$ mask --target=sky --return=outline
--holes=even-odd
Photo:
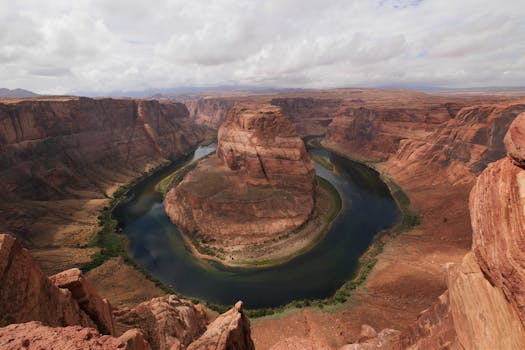
[[[350,87],[406,87],[429,86],[454,87],[525,86],[525,0],[205,0],[161,0],[157,1],[121,0],[0,0],[0,87],[29,89],[40,93],[59,94],[80,91],[125,91],[174,88],[184,86],[244,85],[266,87],[315,88]]]

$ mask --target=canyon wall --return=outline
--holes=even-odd
[[[521,152],[522,136],[525,132],[525,113],[521,113],[512,123],[505,139],[509,156],[488,165],[478,178],[470,194],[470,213],[473,232],[472,251],[467,254],[459,264],[448,264],[446,276],[448,289],[435,304],[421,313],[416,321],[401,333],[399,337],[384,346],[389,349],[525,349],[525,292],[524,288],[525,266],[523,257],[525,250],[525,171],[521,166],[525,158]],[[365,349],[363,344],[355,344],[355,349]]]
[[[300,136],[324,134],[328,126],[343,103],[343,99],[331,98],[297,97],[292,97],[284,98],[272,98],[271,104],[281,107],[282,112],[294,125],[297,131]]]
[[[180,100],[188,107],[190,117],[199,125],[202,125],[216,131],[225,119],[230,108],[234,105],[235,101],[233,98],[217,98],[207,97],[203,98],[184,99]]]
[[[156,164],[189,151],[199,140],[201,133],[198,128],[194,128],[185,105],[150,101],[76,98],[65,100],[48,100],[26,101],[10,104],[0,103],[0,186],[5,195],[34,200],[62,199],[81,196],[80,191],[106,192],[118,179],[118,173],[143,172],[146,166]]]
[[[190,119],[186,106],[179,103],[163,103],[148,100],[71,98],[58,98],[5,101],[0,102],[0,188],[2,192],[0,203],[0,229],[14,234],[28,245],[46,272],[55,273],[87,261],[93,250],[79,250],[78,246],[86,245],[97,230],[96,226],[98,213],[108,202],[108,198],[119,185],[124,184],[151,168],[167,162],[191,151],[202,139],[205,132]]]

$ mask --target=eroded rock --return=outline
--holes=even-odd
[[[202,305],[195,305],[189,301],[180,299],[173,295],[155,298],[140,304],[136,307],[132,309],[123,309],[116,312],[116,321],[121,331],[130,328],[139,328],[143,330],[145,337],[154,349],[167,350],[183,349],[205,332],[207,323],[207,317]]]
[[[88,280],[79,269],[75,268],[61,272],[50,277],[51,281],[60,288],[66,289],[70,291],[82,310],[96,323],[98,329],[101,333],[115,335],[115,329],[113,323],[112,307],[107,299],[102,299]]]
[[[314,201],[315,173],[313,164],[309,158],[303,143],[288,120],[282,115],[279,108],[273,105],[239,105],[230,110],[228,117],[219,130],[216,157],[212,157],[200,162],[198,166],[187,175],[184,180],[167,194],[164,206],[171,220],[186,231],[198,234],[203,241],[220,249],[228,247],[260,243],[274,239],[301,226],[308,218],[313,209]]]
[[[188,350],[251,350],[255,349],[251,338],[250,323],[248,319],[244,314],[242,309],[243,305],[239,300],[232,309],[221,315],[208,326],[205,333],[188,347]]]
[[[69,290],[59,288],[48,278],[43,273],[32,259],[27,250],[23,248],[20,242],[10,235],[0,234],[0,326],[31,321],[39,321],[48,326],[58,326],[78,325],[95,328],[96,324],[82,311]]]
[[[525,168],[525,113],[522,113],[512,122],[506,135],[504,140],[506,149],[509,157],[520,167]]]

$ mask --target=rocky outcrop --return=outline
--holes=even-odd
[[[251,350],[255,349],[250,333],[250,322],[243,312],[243,304],[239,300],[232,309],[221,315],[209,325],[205,333],[188,347],[188,350]]]
[[[42,325],[40,322],[27,322],[29,323],[14,324],[0,329],[0,348],[6,350],[13,350],[26,349],[30,350],[51,349],[79,349],[102,350],[120,349],[133,350],[149,350],[151,349],[139,330],[130,331],[119,338],[115,338],[107,335],[102,335],[92,328],[84,328],[80,326],[58,327],[54,328]]]
[[[519,167],[525,168],[525,113],[522,113],[513,121],[505,137],[504,142],[509,156]]]
[[[203,334],[206,329],[207,321],[206,313],[201,305],[195,305],[189,301],[180,299],[173,295],[153,299],[143,303],[132,309],[124,309],[118,310],[115,314],[117,322],[121,331],[133,328],[139,328],[143,330],[145,337],[149,343],[154,349],[167,350],[185,349],[189,344]]]
[[[516,116],[525,110],[525,104],[494,104],[492,105],[480,105],[462,108],[454,118],[439,126],[433,133],[423,140],[406,139],[402,140],[396,154],[390,159],[393,166],[404,167],[408,171],[423,166],[434,169],[443,169],[451,184],[462,182],[474,183],[475,178],[488,164],[502,158],[506,153],[503,140],[509,125]]]
[[[77,302],[82,310],[94,321],[97,326],[97,328],[101,333],[115,335],[115,330],[113,322],[112,308],[107,299],[102,299],[79,269],[75,268],[57,274],[50,277],[51,280],[57,287],[69,290],[71,292],[72,296]]]
[[[471,218],[474,232],[473,239],[473,251],[479,265],[491,284],[501,290],[517,311],[523,323],[525,324],[525,186],[525,170],[515,165],[508,159],[503,159],[489,166],[479,179],[471,194]]]
[[[311,195],[314,183],[314,167],[308,156],[302,141],[298,136],[293,126],[282,114],[279,108],[266,105],[240,105],[232,110],[227,119],[221,126],[218,133],[217,157],[231,170],[247,176],[247,180],[257,184],[262,182],[276,188],[301,190]]]
[[[221,249],[233,246],[251,245],[274,239],[301,226],[308,218],[313,209],[314,201],[315,173],[313,165],[301,140],[288,120],[282,116],[278,107],[256,104],[235,106],[219,130],[216,157],[212,157],[200,162],[197,167],[188,174],[181,183],[168,192],[165,202],[165,209],[172,221],[188,232],[192,232],[201,237],[202,242],[211,244]]]
[[[460,264],[450,264],[447,269],[447,290],[432,307],[422,312],[417,321],[401,334],[399,338],[388,346],[412,349],[525,349],[525,270],[524,257],[525,247],[523,243],[525,239],[525,170],[519,166],[523,159],[516,144],[522,141],[519,135],[525,132],[522,115],[513,121],[505,138],[507,149],[509,156],[489,165],[478,178],[470,196],[470,210],[473,233],[472,252],[467,254]]]
[[[87,327],[96,327],[95,323],[86,313],[82,311],[69,290],[60,288],[54,285],[52,281],[46,277],[32,259],[27,250],[23,248],[19,241],[8,235],[0,234],[0,326],[5,326],[14,323],[21,323],[31,321],[39,321],[46,325],[56,327],[74,325],[79,325]]]

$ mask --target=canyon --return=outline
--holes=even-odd
[[[182,182],[168,192],[165,201],[166,211],[171,220],[185,231],[195,236],[206,249],[221,252],[228,264],[238,260],[268,259],[268,244],[272,245],[271,257],[279,255],[274,250],[283,249],[290,251],[291,242],[283,238],[306,223],[314,208],[314,193],[316,189],[314,165],[309,158],[303,143],[296,133],[293,126],[282,114],[279,107],[268,105],[235,104],[230,110],[218,131],[218,141],[216,156],[200,161],[198,165],[186,175]],[[280,240],[278,247],[273,243]]]
[[[108,347],[157,348],[173,344],[191,348],[212,348],[210,344],[236,344],[236,348],[279,349],[308,348],[345,349],[392,348],[442,348],[523,347],[523,267],[520,263],[523,250],[522,145],[524,97],[501,94],[427,94],[413,91],[389,90],[337,89],[285,93],[277,95],[229,97],[203,97],[186,106],[174,101],[92,99],[72,97],[38,98],[0,101],[1,186],[5,194],[0,203],[1,230],[18,238],[1,236],[0,263],[3,278],[0,290],[1,311],[0,346],[15,348],[46,340],[98,342]],[[117,187],[190,151],[227,119],[233,105],[248,102],[266,108],[278,107],[300,136],[325,134],[322,145],[348,157],[366,162],[401,187],[410,200],[409,208],[421,218],[421,224],[396,234],[381,236],[382,250],[365,283],[356,289],[346,303],[324,309],[309,307],[247,321],[240,303],[222,316],[173,296],[168,296],[121,257],[113,257],[83,276],[78,270],[69,270],[89,261],[100,248],[87,245],[97,231],[97,217]],[[229,142],[224,144],[221,163],[236,165],[236,158],[228,158]],[[38,307],[23,309],[27,300],[37,301]],[[88,296],[89,302],[76,300],[75,295]]]

